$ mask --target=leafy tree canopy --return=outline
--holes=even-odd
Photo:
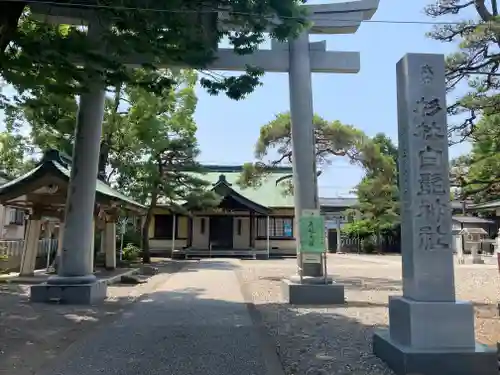
[[[126,84],[118,86],[107,96],[101,144],[101,172],[107,182],[117,189],[149,207],[143,229],[143,261],[149,262],[149,226],[155,209],[158,205],[183,213],[191,209],[202,209],[219,203],[219,197],[210,191],[209,185],[203,178],[203,168],[195,161],[199,154],[194,117],[197,100],[195,93],[197,74],[191,70],[153,72],[146,70],[136,70],[137,79],[154,79],[168,78],[177,84],[164,88],[160,94],[152,93],[145,88]],[[49,93],[47,88],[42,87],[23,100],[18,99],[15,106],[9,107],[6,115],[7,132],[0,134],[0,163],[6,173],[17,175],[26,167],[33,166],[34,152],[49,148],[71,151],[76,120],[77,105],[75,99]],[[42,106],[34,106],[31,98],[38,99]]]
[[[398,184],[397,161],[398,157],[397,148],[389,137],[379,132],[372,140],[375,146],[379,149],[381,154],[380,158],[384,160],[381,164],[385,166],[386,170],[381,170],[375,165],[370,165],[366,168],[365,175],[355,189],[358,200],[358,204],[352,209],[348,211],[350,215],[361,219],[347,224],[344,228],[344,232],[363,237],[369,234],[377,234],[392,230],[400,223],[399,210],[399,193]]]
[[[14,178],[27,172],[34,167],[35,163],[33,159],[29,157],[29,146],[26,141],[25,137],[20,134],[12,133],[8,130],[0,132],[0,174]]]
[[[85,29],[80,26],[58,25],[49,24],[33,17],[27,4],[22,2],[0,1],[0,72],[5,81],[22,93],[43,86],[52,93],[73,96],[85,91],[88,80],[97,76],[103,77],[109,88],[124,84],[132,84],[158,94],[165,88],[173,84],[171,76],[155,75],[134,75],[134,69],[124,63],[131,56],[142,54],[151,58],[141,66],[148,71],[156,71],[158,63],[196,67],[202,70],[215,58],[216,46],[223,38],[228,40],[237,54],[247,54],[253,52],[264,39],[264,32],[270,31],[272,36],[281,40],[298,33],[305,26],[304,9],[299,7],[300,0],[269,1],[213,0],[209,1],[191,0],[174,0],[146,3],[133,0],[108,0],[96,7],[91,3],[80,7],[73,4],[72,8],[83,12],[98,11],[98,23],[104,26],[98,41],[87,39]],[[247,71],[239,77],[212,76],[201,80],[201,84],[212,94],[223,92],[233,99],[239,99],[250,93],[259,82],[259,76],[263,73],[256,67],[248,66]],[[228,17],[217,22],[217,12],[227,10]],[[238,30],[227,28],[228,24],[239,25]],[[277,16],[279,23],[271,22]]]
[[[122,149],[116,161],[116,167],[118,171],[116,182],[120,190],[149,206],[143,228],[143,262],[149,262],[149,227],[156,207],[160,205],[176,212],[187,213],[188,209],[201,208],[218,204],[220,199],[209,188],[209,183],[203,179],[203,169],[196,160],[199,154],[199,150],[196,138],[196,127],[194,116],[197,100],[195,94],[196,74],[191,71],[182,71],[174,76],[178,85],[171,87],[160,95],[153,94],[144,89],[133,86],[125,86],[124,90],[129,106],[124,121],[128,125],[123,142],[127,147]],[[136,74],[150,75],[149,72],[141,71]]]
[[[315,136],[315,148],[317,165],[320,170],[331,165],[335,157],[345,157],[352,163],[366,168],[378,169],[383,173],[392,173],[392,164],[388,164],[386,158],[381,154],[380,149],[361,131],[350,125],[345,125],[338,121],[330,122],[315,114],[313,121]],[[243,186],[258,186],[267,175],[271,172],[273,167],[285,164],[290,166],[293,157],[291,147],[291,118],[289,112],[276,115],[275,119],[263,126],[260,131],[260,135],[255,147],[255,156],[258,162],[246,164],[238,182]],[[289,193],[291,191],[291,175],[283,181]]]
[[[500,36],[500,20],[498,16],[497,0],[486,1],[486,0],[451,0],[447,1],[435,1],[426,8],[426,13],[433,18],[438,18],[442,16],[457,15],[457,24],[438,25],[427,35],[436,40],[447,43],[453,43],[458,46],[458,51],[446,57],[446,70],[447,88],[450,93],[460,87],[461,91],[464,87],[467,89],[464,95],[459,96],[457,100],[448,107],[448,115],[457,115],[458,122],[451,126],[449,130],[455,141],[460,141],[472,134],[478,121],[482,115],[486,115],[498,113],[500,108],[500,97],[498,93],[500,72],[498,71],[500,64],[499,54]],[[465,15],[472,14],[476,16],[472,19],[464,19]]]
[[[490,115],[482,118],[478,123],[475,129],[472,141],[472,149],[470,153],[454,160],[452,164],[452,168],[457,186],[461,188],[461,194],[462,198],[471,198],[477,203],[500,199],[500,115]]]

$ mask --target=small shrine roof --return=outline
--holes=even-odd
[[[46,184],[43,183],[50,181],[50,177],[62,183],[69,183],[71,172],[71,158],[63,154],[56,150],[52,149],[46,151],[41,161],[36,167],[25,174],[0,186],[0,201],[3,202],[34,192]],[[118,204],[125,204],[126,208],[137,210],[144,210],[146,207],[114,189],[103,181],[96,179],[96,198],[101,201],[103,200],[114,202]]]

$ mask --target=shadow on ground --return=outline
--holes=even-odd
[[[236,372],[263,375],[282,375],[275,366],[270,374],[262,372],[236,371],[230,361],[255,362],[255,340],[262,353],[262,359],[272,366],[274,356],[278,355],[287,375],[305,374],[312,375],[334,374],[339,375],[391,375],[391,371],[371,353],[372,333],[379,325],[366,325],[345,313],[351,307],[382,308],[386,304],[361,301],[349,301],[345,306],[331,307],[300,308],[281,303],[245,304],[205,298],[203,286],[169,292],[152,292],[130,307],[125,297],[107,302],[100,306],[85,307],[27,304],[27,296],[21,285],[8,285],[17,289],[0,294],[0,303],[17,301],[20,305],[15,314],[0,315],[0,354],[0,374],[27,375],[44,365],[44,370],[36,375],[48,375],[60,373],[66,375],[93,375],[101,373],[119,373],[123,375],[158,373],[186,375],[205,374],[232,375]],[[387,279],[351,278],[342,281],[348,289],[399,288],[400,281]],[[165,269],[167,262],[159,267],[161,272],[196,272],[193,261],[180,261],[169,271]],[[238,268],[236,264],[214,260],[210,262],[213,269],[231,270]],[[66,340],[54,347],[47,344],[62,328],[66,328]],[[241,282],[244,299],[251,301],[252,293]],[[249,312],[255,327],[249,326],[242,310]],[[3,335],[4,329],[11,329],[7,336]]]
[[[368,327],[333,310],[325,314],[294,308],[288,305],[273,303],[256,306],[219,300],[205,299],[203,286],[166,293],[157,291],[144,296],[133,306],[127,297],[118,297],[97,306],[73,306],[38,304],[28,303],[28,286],[13,284],[0,285],[0,307],[10,306],[8,310],[1,308],[0,331],[0,374],[19,375],[33,374],[42,366],[47,370],[46,374],[63,373],[67,375],[92,375],[108,370],[125,374],[148,373],[152,366],[156,366],[156,372],[185,374],[206,373],[206,356],[201,355],[195,361],[197,350],[201,354],[205,351],[216,352],[214,367],[219,375],[225,375],[222,369],[235,370],[226,362],[233,360],[229,352],[242,353],[235,357],[244,362],[243,356],[252,354],[252,336],[257,332],[258,344],[264,353],[263,360],[272,363],[276,355],[283,363],[287,374],[315,374],[321,367],[329,373],[342,374],[391,374],[371,353],[371,334],[374,327]],[[163,272],[192,272],[196,271],[194,261],[168,262],[154,264]],[[207,348],[202,347],[204,341],[196,336],[200,330],[218,339]],[[215,269],[234,270],[237,265],[222,261],[212,260],[211,267]],[[238,312],[243,309],[249,312],[257,328],[248,326]],[[198,312],[196,320],[182,316],[191,303]],[[74,363],[74,367],[59,371],[50,367],[61,362]],[[181,372],[181,363],[190,362],[199,367],[190,372]],[[240,331],[230,331],[228,327],[242,326],[242,340],[237,339]],[[70,355],[76,361],[62,360]],[[81,363],[92,363],[91,370]],[[130,367],[129,360],[134,357],[134,366]],[[276,369],[269,375],[281,375]],[[54,340],[62,335],[62,340]]]
[[[266,304],[255,307],[251,304],[204,298],[204,287],[165,292],[156,292],[141,300],[105,331],[96,330],[67,351],[56,361],[49,363],[39,375],[59,373],[67,375],[89,375],[112,372],[127,375],[142,373],[166,373],[184,375],[204,374],[234,375],[235,371],[246,374],[273,375],[291,374],[386,375],[393,373],[371,353],[371,338],[374,327],[362,325],[357,321],[334,311],[320,314],[282,304]],[[269,367],[268,372],[260,371],[261,360]]]
[[[332,279],[336,282],[345,285],[346,289],[366,290],[370,290],[374,289],[388,291],[401,291],[401,281],[392,279],[380,278],[359,277],[353,278],[349,278],[341,277],[335,274],[331,274]],[[283,278],[283,276],[272,276],[270,277],[263,277],[260,279],[277,282],[281,281]]]
[[[33,369],[58,356],[68,345],[97,328],[110,323],[116,319],[131,306],[138,296],[130,293],[137,290],[137,286],[126,284],[114,284],[108,288],[108,299],[103,303],[92,306],[83,306],[52,304],[37,304],[29,302],[29,295],[30,285],[15,283],[0,283],[0,374],[18,375],[33,374]],[[165,282],[170,275],[181,270],[184,264],[164,260],[152,263],[152,266],[157,267],[161,282]]]

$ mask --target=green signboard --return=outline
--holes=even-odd
[[[326,251],[325,244],[325,228],[324,219],[318,212],[310,211],[305,211],[299,220],[300,251],[304,253],[322,253]]]

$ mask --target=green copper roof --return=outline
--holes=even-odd
[[[101,181],[102,180],[97,179],[96,184],[96,192],[100,193],[110,198],[115,199],[139,208],[146,208],[144,206],[112,188],[108,185]],[[57,169],[62,173],[69,179],[70,175],[70,169],[66,168],[62,165],[57,162],[52,162]]]
[[[217,183],[222,175],[224,175],[231,188],[248,199],[260,205],[267,207],[294,207],[294,201],[293,195],[283,195],[284,189],[282,185],[276,186],[276,181],[280,178],[292,173],[292,169],[284,167],[276,168],[275,171],[262,180],[262,185],[257,188],[242,188],[236,183],[241,174],[242,170],[242,166],[203,166],[207,173],[203,175],[203,178],[213,184]]]
[[[56,150],[50,150],[46,151],[42,160],[39,165],[27,173],[19,177],[0,186],[0,195],[9,191],[14,192],[17,187],[22,185],[31,183],[47,174],[55,174],[64,179],[69,181],[71,171],[68,162],[69,159],[65,156],[61,154]],[[97,179],[96,186],[96,192],[109,199],[113,199],[137,208],[143,209],[146,207],[128,197],[113,189],[108,185]]]

